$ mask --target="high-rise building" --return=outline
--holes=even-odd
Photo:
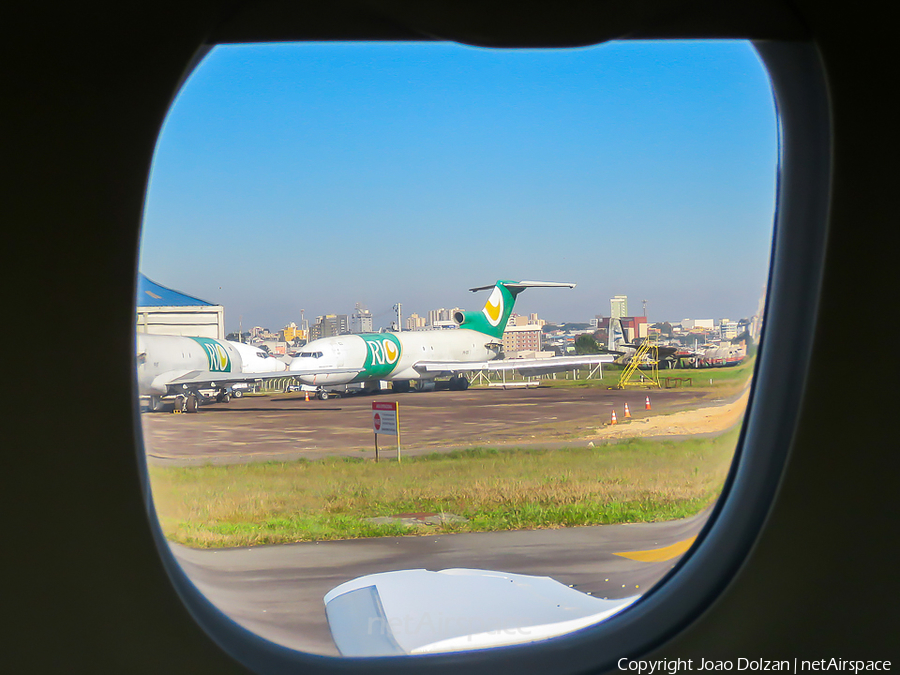
[[[351,333],[356,334],[373,332],[373,318],[371,313],[365,306],[360,303],[356,303],[354,311],[350,319],[349,329]]]
[[[412,313],[406,318],[405,325],[407,331],[421,330],[426,327],[426,317],[420,317],[417,313]]]
[[[433,327],[439,325],[443,322],[451,321],[451,310],[440,308],[440,309],[432,310],[428,312],[428,325]]]
[[[347,315],[340,315],[330,314],[317,317],[316,322],[310,329],[310,338],[311,340],[349,333],[349,324]]]
[[[623,295],[617,295],[610,299],[610,303],[611,311],[610,316],[613,318],[622,318],[628,316],[627,296]]]

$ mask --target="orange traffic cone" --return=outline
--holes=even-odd
[[[624,418],[631,418],[631,413],[630,415],[629,407],[627,403],[625,403],[624,412]]]
[[[610,424],[613,425],[617,424],[617,419],[615,411],[613,410],[612,412]]]
[[[645,406],[645,410],[651,410],[651,405],[650,401],[649,396],[646,397]]]
[[[307,403],[310,399],[309,398],[309,394],[308,389],[305,393],[305,400]]]

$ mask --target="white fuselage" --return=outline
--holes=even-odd
[[[306,370],[312,368],[361,368],[359,373],[325,374],[309,374],[298,377],[304,383],[312,385],[331,385],[372,380],[405,380],[432,379],[439,373],[418,371],[413,365],[422,362],[477,362],[495,359],[498,353],[498,345],[491,337],[477,331],[463,328],[459,329],[436,330],[337,336],[318,339],[306,345],[291,362],[290,370]]]
[[[274,372],[286,370],[286,364],[249,345],[221,340],[138,333],[136,342],[138,391],[140,395],[163,396],[169,393],[167,383],[193,372],[208,372],[213,382],[218,375],[227,380],[229,374]]]

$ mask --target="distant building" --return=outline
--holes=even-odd
[[[680,322],[682,330],[689,332],[709,331],[714,330],[715,327],[713,319],[685,319]]]
[[[628,316],[627,296],[623,295],[617,295],[610,299],[610,304],[611,310],[610,314],[612,318],[622,318]]]
[[[723,340],[730,340],[736,337],[741,332],[739,322],[726,319],[721,319],[719,322],[719,326],[720,338]]]
[[[224,339],[224,307],[199,299],[160,285],[140,273],[138,279],[136,323],[138,332],[142,333],[201,337]]]
[[[315,324],[310,329],[310,340],[345,334],[349,333],[349,324],[347,315],[342,315],[330,314],[317,317]]]
[[[289,343],[298,338],[303,341],[307,341],[307,334],[293,322],[288,325],[283,328],[279,336],[280,340]]]
[[[439,309],[429,311],[426,325],[429,327],[446,327],[447,322],[453,322],[453,317],[455,312],[459,311],[459,308],[455,308],[449,309],[441,308]]]
[[[371,313],[362,303],[356,303],[354,313],[351,315],[349,327],[350,332],[356,334],[373,332],[373,318]]]
[[[621,317],[605,317],[599,318],[597,331],[601,331],[607,336],[611,318],[619,318],[621,323],[626,343],[642,339],[649,337],[649,325],[647,322],[647,317],[642,316],[636,317],[623,316]]]
[[[518,352],[526,351],[537,352],[541,351],[541,340],[542,336],[541,325],[524,323],[522,324],[508,324],[503,335],[503,352],[508,355]],[[518,318],[525,319],[525,317],[519,317]]]
[[[412,313],[407,318],[405,324],[406,330],[411,331],[422,330],[426,328],[427,321],[425,317],[420,317],[417,313]]]
[[[546,324],[546,321],[539,318],[537,313],[530,313],[527,317],[514,313],[512,313],[507,321],[507,326],[521,326],[528,325],[542,327]]]
[[[646,316],[631,317],[625,316],[621,317],[622,325],[625,335],[627,341],[632,342],[649,337],[649,327]]]

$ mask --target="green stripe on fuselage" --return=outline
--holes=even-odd
[[[199,337],[189,337],[203,347],[208,363],[210,372],[232,372],[231,358],[225,348],[214,339]]]
[[[358,381],[383,378],[390,374],[398,365],[402,354],[402,347],[398,338],[390,333],[377,333],[375,334],[362,334],[358,336],[366,343],[367,352],[363,370],[354,379]]]

